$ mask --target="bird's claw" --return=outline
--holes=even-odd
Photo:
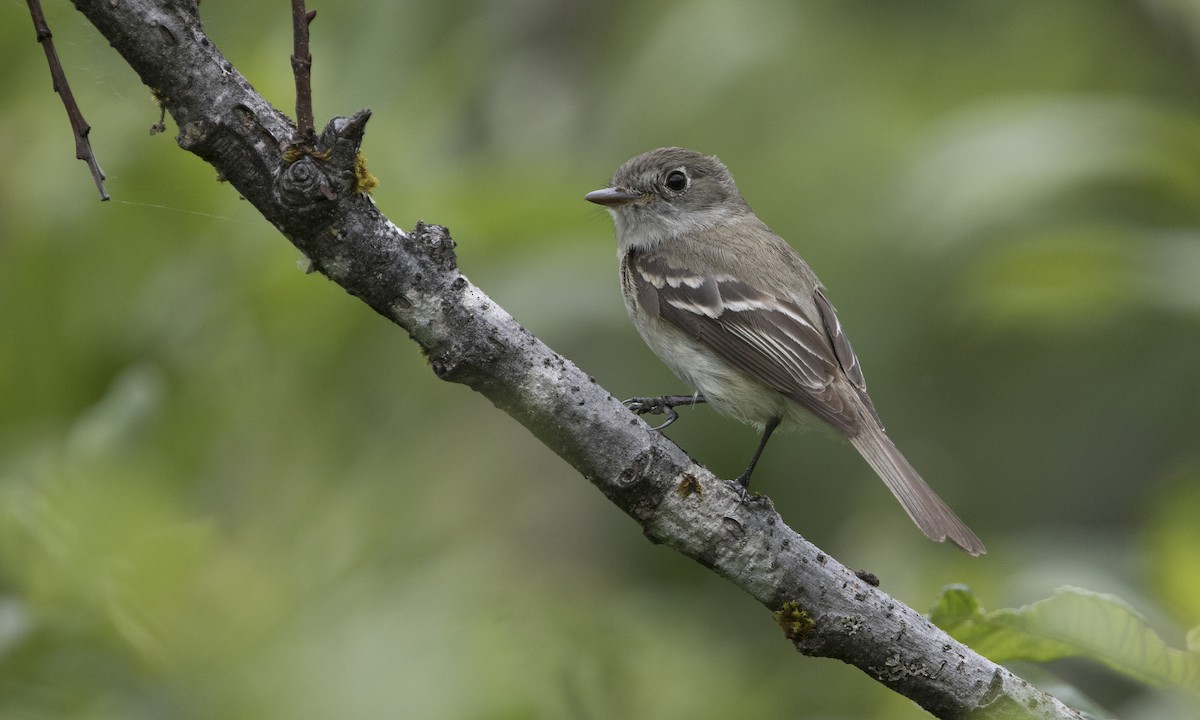
[[[738,497],[739,505],[747,503],[748,497],[748,478],[740,477],[725,481],[730,488]]]
[[[707,402],[703,396],[698,394],[689,396],[670,395],[666,396],[642,397],[629,398],[622,403],[637,415],[652,414],[666,415],[666,421],[653,429],[657,431],[662,430],[674,423],[680,417],[674,407],[681,405],[692,405]]]
[[[666,415],[666,421],[658,426],[651,428],[656,431],[661,431],[675,422],[680,417],[669,397],[659,396],[657,397],[633,397],[622,402],[630,410],[639,416],[645,414]]]

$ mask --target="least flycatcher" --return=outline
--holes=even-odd
[[[932,490],[889,439],[869,397],[861,368],[822,285],[806,262],[755,215],[738,190],[728,169],[715,157],[676,147],[653,150],[629,160],[618,169],[609,187],[586,194],[586,200],[608,207],[615,223],[622,286],[627,312],[645,342],[675,373],[699,392],[697,396],[671,396],[635,405],[635,411],[673,411],[675,405],[706,401],[723,413],[762,429],[762,436],[746,470],[735,481],[744,498],[753,469],[774,429],[803,424],[812,414],[844,433],[927,536],[938,542],[948,539],[974,556],[986,551],[981,541]]]

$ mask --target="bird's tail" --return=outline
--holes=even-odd
[[[985,546],[957,515],[948,507],[926,483],[895,446],[879,426],[873,423],[866,423],[867,427],[857,435],[850,438],[851,442],[884,482],[919,528],[931,539],[940,542],[948,539],[973,556],[977,556],[986,552]]]

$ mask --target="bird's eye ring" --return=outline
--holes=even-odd
[[[688,177],[682,170],[676,169],[667,174],[665,180],[665,186],[670,190],[676,192],[680,192],[687,188],[688,184]]]

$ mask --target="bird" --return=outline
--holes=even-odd
[[[634,412],[668,412],[668,425],[677,417],[675,406],[707,402],[721,413],[760,429],[762,435],[745,471],[732,482],[744,502],[756,464],[775,429],[804,427],[814,416],[846,436],[926,536],[939,543],[948,540],[975,557],[986,552],[984,544],[921,477],[889,437],[869,395],[861,366],[825,289],[806,261],[755,214],[737,187],[730,171],[717,157],[680,147],[661,147],[622,163],[608,186],[585,194],[585,200],[606,207],[614,221],[625,310],[649,348],[678,376],[696,390],[696,395],[632,399]]]

